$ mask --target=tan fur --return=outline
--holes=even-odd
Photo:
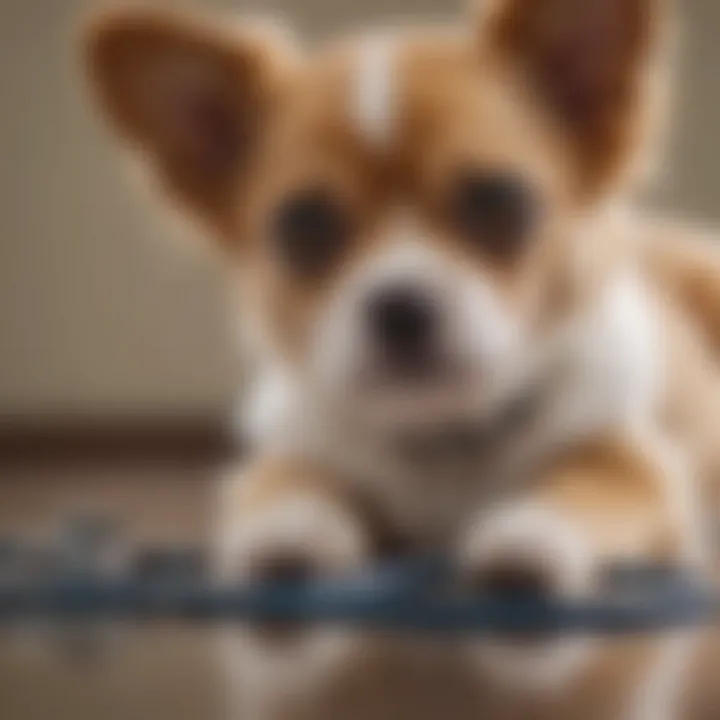
[[[652,440],[623,437],[615,439],[599,440],[571,450],[566,456],[558,458],[539,481],[535,494],[538,502],[551,504],[557,511],[581,525],[599,551],[607,558],[635,554],[639,557],[672,560],[677,557],[677,549],[686,541],[679,533],[684,529],[677,521],[677,508],[672,506],[672,497],[668,496],[666,483],[673,482],[669,476],[663,483],[663,475],[669,471],[656,459]]]
[[[242,274],[259,276],[260,301],[278,328],[277,341],[299,343],[324,300],[327,283],[300,284],[269,256],[264,241],[268,216],[287,194],[315,186],[328,187],[348,205],[357,229],[332,278],[334,283],[342,282],[342,269],[373,250],[389,202],[394,204],[399,192],[408,194],[408,202],[419,207],[448,252],[471,264],[479,261],[494,277],[510,303],[524,314],[535,307],[536,294],[567,272],[554,264],[567,256],[563,228],[583,199],[584,183],[573,164],[575,156],[567,134],[549,122],[492,56],[479,57],[473,40],[458,30],[411,32],[398,59],[399,140],[391,156],[379,156],[359,138],[346,114],[347,86],[351,84],[355,57],[347,45],[330,46],[279,81],[280,49],[252,37],[238,41],[233,33],[177,16],[138,12],[103,17],[90,33],[88,62],[106,108],[123,133],[142,149],[150,149],[149,159],[165,187],[211,222],[225,244],[234,243],[242,257]],[[448,225],[442,202],[457,174],[465,168],[515,172],[535,184],[548,213],[539,232],[549,236],[515,267],[497,267],[468,250]],[[209,100],[235,120],[245,135],[229,138],[236,146],[237,162],[228,146],[228,166],[204,168],[202,138],[183,135],[162,112],[175,113],[181,123],[183,109],[153,107],[164,98],[158,88],[150,84],[155,74],[173,70],[162,66],[170,52],[210,75]],[[245,189],[243,178],[253,180]]]
[[[263,481],[252,480],[243,486],[231,482],[227,493],[223,498],[222,512],[232,516],[255,513],[276,502],[277,498],[300,489],[311,493],[330,494],[337,492],[335,485],[320,469],[300,457],[269,456],[260,458],[258,463],[253,468],[253,473]]]
[[[581,176],[591,192],[596,192],[598,186],[611,187],[636,171],[656,127],[661,125],[666,97],[667,54],[672,40],[669,5],[665,0],[609,5],[603,2],[587,1],[585,13],[572,13],[572,0],[543,0],[530,4],[522,1],[490,0],[479,5],[484,16],[483,30],[491,37],[491,48],[542,90],[550,89],[546,98],[551,112],[560,112],[566,121],[566,129],[572,142],[580,145],[583,162]],[[553,89],[566,76],[588,78],[595,91],[589,96]],[[580,57],[571,41],[557,42],[565,34],[588,44],[587,52]],[[599,53],[595,40],[604,33],[612,38],[612,51]]]
[[[200,215],[217,237],[227,237],[236,231],[236,198],[242,187],[242,169],[253,146],[246,144],[258,125],[264,122],[278,90],[287,80],[293,53],[262,25],[238,27],[230,20],[214,22],[167,8],[135,6],[130,13],[123,8],[101,12],[86,25],[83,35],[83,59],[92,89],[98,94],[100,105],[115,129],[133,149],[146,154],[162,189]],[[221,146],[208,145],[203,123],[210,123],[210,131],[224,134]]]
[[[266,564],[293,553],[295,543],[315,543],[312,534],[323,529],[317,525],[326,507],[337,519],[338,546],[328,547],[324,561],[318,558],[319,568],[326,572],[350,569],[370,551],[370,533],[360,523],[356,507],[331,475],[301,457],[274,455],[261,458],[240,475],[232,474],[220,497],[218,528],[224,535],[219,544],[221,551],[216,559],[219,576],[232,578],[245,572],[262,574]],[[250,520],[283,507],[286,502],[291,509],[297,503],[317,506],[322,511],[311,517],[307,527],[300,524],[295,532],[274,547],[274,553],[255,553],[251,547],[246,557],[241,557],[233,539],[234,530],[238,527],[237,518],[244,517]],[[264,532],[259,528],[258,543],[265,542]],[[319,532],[318,538],[324,542],[324,534]],[[347,547],[342,547],[347,538]]]
[[[657,279],[689,312],[716,349],[720,346],[720,251],[717,233],[709,228],[695,227],[690,224],[658,218],[654,220],[646,218],[642,230],[648,234],[647,254],[650,270]]]

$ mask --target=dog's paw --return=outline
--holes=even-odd
[[[277,500],[252,514],[244,513],[240,521],[227,523],[222,530],[216,558],[216,579],[222,584],[252,584],[340,577],[362,569],[369,556],[369,538],[364,527],[350,510],[323,496],[309,493],[297,493]],[[362,650],[359,635],[348,629],[323,625],[307,626],[275,621],[230,624],[221,628],[219,638],[227,672],[232,676],[232,684],[242,689],[242,697],[276,697],[280,686],[289,693],[299,693],[326,683]]]
[[[486,594],[521,594],[553,599],[576,599],[590,595],[598,588],[601,569],[588,538],[568,519],[548,506],[529,504],[512,506],[478,517],[464,538],[460,549],[459,562],[462,582],[468,591]],[[470,643],[468,650],[480,669],[497,678],[532,689],[553,688],[571,678],[588,656],[592,643],[586,639],[550,637],[539,634],[526,634],[490,638]]]
[[[317,577],[336,576],[350,572],[361,567],[368,554],[368,538],[361,525],[351,513],[331,499],[314,494],[298,494],[281,499],[251,515],[247,515],[235,525],[225,528],[220,543],[217,568],[219,577],[228,582],[274,582],[311,580]]]
[[[574,598],[592,592],[597,578],[592,549],[581,528],[574,525],[566,518],[549,507],[538,504],[526,504],[483,515],[475,521],[464,539],[460,554],[461,570],[467,583],[476,590],[484,592],[538,594],[544,597]]]
[[[251,514],[245,512],[237,522],[226,524],[222,531],[216,557],[216,580],[225,585],[309,582],[319,579],[340,577],[361,569],[369,555],[369,538],[362,525],[349,509],[320,494],[300,492],[277,499]],[[309,652],[322,644],[341,644],[321,642],[320,638],[342,636],[341,632],[325,632],[325,628],[300,626],[290,622],[268,619],[244,625],[241,634],[257,649],[282,651],[287,654],[291,645],[298,651]]]

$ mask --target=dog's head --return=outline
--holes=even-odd
[[[247,317],[252,322],[258,343],[303,386],[332,402],[344,402],[361,416],[396,426],[482,412],[506,379],[528,364],[563,313],[585,293],[590,281],[580,257],[604,250],[602,240],[587,236],[588,219],[633,181],[655,106],[660,38],[659,0],[488,0],[466,27],[388,31],[351,37],[308,54],[280,32],[256,25],[206,22],[162,10],[128,9],[105,14],[91,24],[86,50],[93,83],[116,129],[138,150],[169,196],[203,222],[236,267]]]

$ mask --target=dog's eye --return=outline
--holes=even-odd
[[[327,193],[321,190],[315,190],[302,193],[288,199],[278,210],[274,218],[273,234],[284,260],[293,271],[302,276],[314,275],[329,268],[342,251],[349,232],[349,222],[344,208]]]
[[[450,205],[451,221],[460,234],[498,259],[512,259],[524,248],[537,213],[537,203],[532,189],[520,179],[510,174],[467,173],[459,178],[452,190]]]

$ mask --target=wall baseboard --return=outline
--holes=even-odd
[[[142,417],[113,418],[4,418],[0,425],[0,463],[111,463],[156,461],[161,462],[218,462],[229,459],[238,453],[238,441],[233,436],[231,424],[226,416],[188,417]]]

